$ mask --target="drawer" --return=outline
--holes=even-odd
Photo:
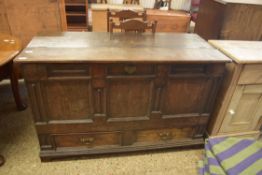
[[[90,76],[90,74],[89,65],[81,64],[51,64],[46,66],[47,74],[48,77],[86,77]]]
[[[259,65],[245,65],[243,70],[240,76],[238,84],[261,84],[262,82],[262,64],[257,64]]]
[[[159,142],[164,142],[173,141],[181,139],[191,139],[193,135],[194,130],[195,129],[187,127],[189,128],[176,128],[166,129],[152,130],[148,130],[140,131],[137,133],[137,137],[136,141],[139,142],[150,142],[154,143]]]
[[[155,70],[153,65],[148,65],[140,64],[139,65],[133,64],[113,64],[108,66],[107,71],[108,75],[151,75],[155,74]]]
[[[90,147],[90,148],[102,146],[107,146],[120,145],[121,143],[121,133],[119,132],[100,132],[98,133],[93,133],[69,134],[57,135],[53,135],[56,148],[57,147]]]
[[[189,64],[183,64],[179,65],[171,65],[170,75],[171,74],[204,74],[207,72],[207,68],[208,66],[207,65],[199,64],[187,65]]]

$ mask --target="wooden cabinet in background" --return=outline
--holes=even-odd
[[[191,17],[189,13],[183,11],[179,11],[169,10],[167,11],[155,9],[148,9],[146,10],[147,16],[147,20],[149,21],[153,21],[153,20],[157,21],[157,27],[156,32],[182,32],[186,33],[188,31]]]
[[[240,40],[262,40],[262,21],[261,23],[262,15],[262,0],[201,0],[198,16],[196,21],[195,32],[202,37],[207,40],[212,39]]]
[[[212,136],[226,136],[224,135],[249,136],[258,137],[260,134],[260,130],[262,118],[262,61],[261,56],[262,42],[256,41],[220,41],[212,40],[209,42],[235,61],[227,65],[227,74],[225,83],[221,92],[221,98],[219,101],[213,117],[209,127],[209,134]]]
[[[22,47],[26,46],[33,37],[34,36],[41,33],[52,33],[61,31],[62,27],[61,28],[60,18],[59,3],[55,0],[18,0],[20,1],[14,0],[1,0],[0,5],[0,32],[4,33],[8,33],[13,35],[22,40]]]
[[[59,0],[60,2],[61,18],[61,22],[63,26],[63,31],[88,31],[89,26],[88,21],[88,0]]]
[[[120,33],[73,32],[49,37],[35,37],[28,47],[16,58],[16,62],[22,64],[23,71],[29,94],[37,132],[41,149],[41,159],[60,157],[133,151],[166,148],[189,145],[203,144],[203,136],[208,121],[213,110],[213,105],[224,74],[224,65],[229,59],[209,45],[195,34],[148,34]],[[33,50],[32,54],[26,51]]]

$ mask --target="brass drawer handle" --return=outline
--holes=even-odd
[[[126,66],[125,65],[124,70],[127,74],[134,74],[136,71],[136,66]]]
[[[80,138],[80,142],[83,144],[88,145],[90,145],[96,140],[92,137],[89,137],[85,138]]]
[[[172,132],[161,132],[163,133],[159,133],[159,135],[161,139],[161,140],[165,141],[173,139],[173,135]]]

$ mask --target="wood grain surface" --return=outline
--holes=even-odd
[[[169,34],[165,33],[147,34],[134,34],[116,33],[112,34],[108,33],[97,33],[67,32],[65,33],[61,33],[55,36],[41,36],[35,37],[24,51],[14,60],[21,63],[26,62],[58,62],[62,63],[69,62],[124,62],[128,61],[147,62],[193,62],[229,62],[229,59],[211,46],[201,38],[194,34]]]
[[[262,41],[244,41],[224,40],[210,40],[209,43],[215,47],[220,50],[225,54],[236,62],[240,64],[253,63],[262,63]]]

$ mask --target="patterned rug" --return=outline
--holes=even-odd
[[[257,141],[253,139],[233,138],[228,138],[217,138],[206,140],[205,147],[204,159],[199,162],[199,174],[204,175],[258,175],[262,175],[262,141]]]

